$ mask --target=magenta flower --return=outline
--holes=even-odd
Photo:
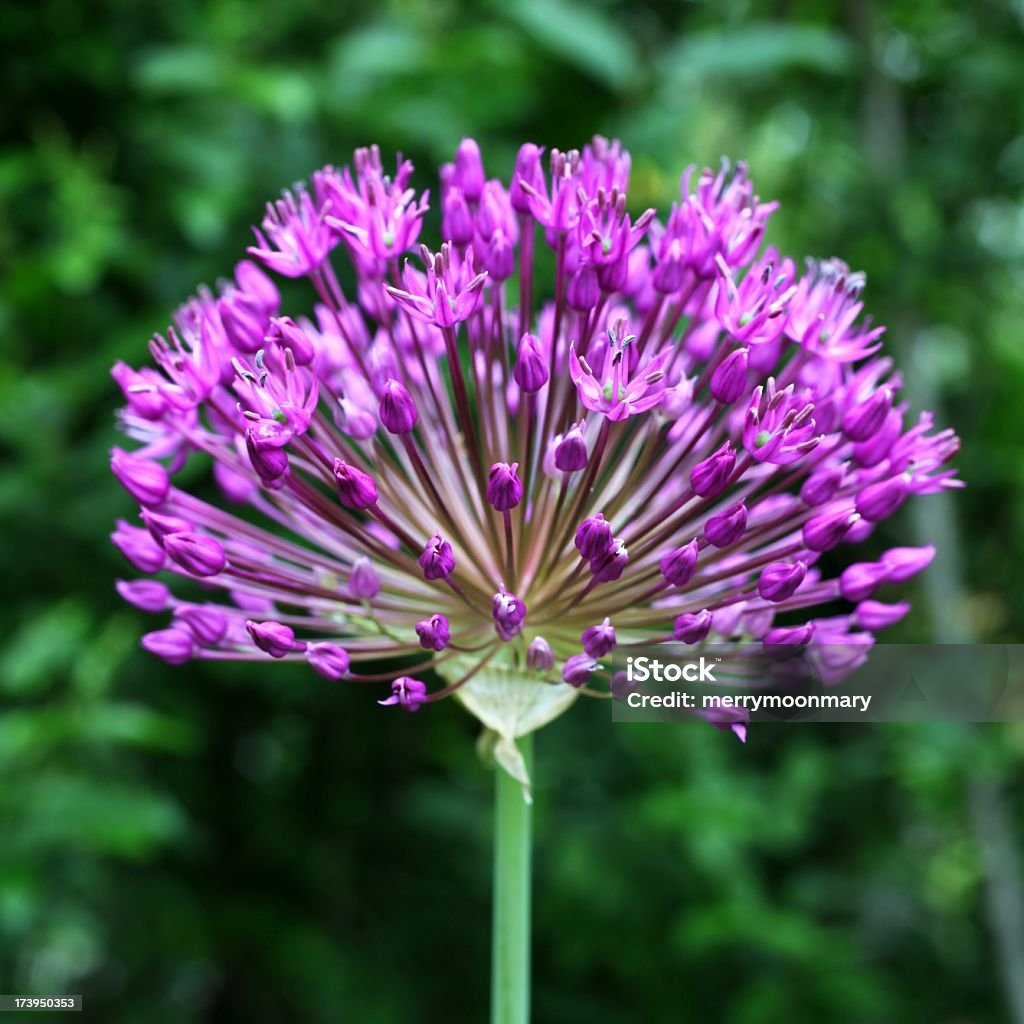
[[[328,167],[269,207],[250,255],[215,292],[200,288],[151,346],[153,367],[112,369],[125,401],[119,424],[135,448],[112,451],[111,470],[142,512],[118,523],[111,539],[142,578],[117,583],[124,600],[171,623],[143,638],[145,649],[175,664],[192,659],[275,659],[303,663],[323,678],[386,688],[376,699],[414,711],[451,693],[489,728],[498,763],[525,785],[529,777],[516,741],[560,714],[580,695],[609,694],[612,653],[637,642],[758,641],[768,645],[839,643],[850,656],[821,659],[830,679],[867,656],[875,636],[909,612],[895,587],[928,565],[934,548],[893,548],[873,560],[819,555],[858,543],[917,496],[959,486],[950,463],[959,442],[927,413],[912,421],[891,361],[879,355],[882,330],[863,317],[864,277],[836,261],[811,262],[802,278],[793,259],[762,245],[775,204],[758,199],[744,165],[683,174],[678,202],[664,218],[628,211],[630,157],[620,144],[597,138],[577,152],[523,146],[508,178],[488,177],[477,143],[465,139],[440,177],[441,245],[417,248],[427,202],[405,160],[389,175],[376,148],[358,150],[353,169]],[[282,309],[282,296],[270,275],[308,278],[313,307]],[[554,278],[540,280],[536,249],[551,248]],[[741,733],[746,721],[708,715],[714,725]]]
[[[665,350],[636,371],[630,372],[629,346],[636,340],[634,335],[625,335],[625,321],[620,321],[608,330],[607,342],[603,344],[600,361],[594,363],[602,368],[595,373],[584,356],[579,355],[574,344],[569,347],[569,370],[572,381],[578,391],[579,401],[587,410],[603,413],[614,423],[648,411],[660,404],[666,384],[665,367],[672,354],[671,350]]]

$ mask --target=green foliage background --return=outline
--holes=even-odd
[[[146,340],[196,284],[229,272],[267,198],[316,167],[371,141],[414,157],[423,186],[465,133],[480,138],[490,171],[507,174],[520,141],[576,146],[596,131],[621,137],[635,155],[632,204],[668,206],[686,163],[716,163],[722,153],[749,161],[762,196],[782,199],[771,239],[795,254],[840,255],[869,274],[868,301],[906,370],[912,397],[961,431],[966,492],[903,515],[886,536],[939,540],[943,556],[922,579],[902,640],[1020,642],[1024,636],[1024,343],[1024,3],[728,1],[713,4],[566,0],[402,0],[365,4],[42,0],[5,6],[0,22],[0,336],[4,631],[0,662],[0,992],[84,992],[89,1018],[113,1023],[478,1021],[486,1016],[491,778],[474,756],[474,725],[452,704],[418,716],[386,715],[360,694],[282,666],[167,669],[136,649],[143,617],[117,603],[111,581],[126,569],[104,537],[129,504],[106,470],[117,396],[106,372],[115,359],[142,360]],[[539,737],[535,969],[537,1022],[1014,1022],[1014,912],[1020,913],[1023,727],[761,727],[744,748],[713,730],[611,726],[605,705],[587,704]]]

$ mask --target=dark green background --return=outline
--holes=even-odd
[[[452,703],[412,716],[381,711],[366,695],[283,666],[167,668],[136,649],[144,618],[117,602],[111,581],[126,568],[105,539],[114,517],[132,511],[105,466],[118,398],[107,371],[116,358],[142,362],[147,338],[197,284],[230,272],[267,197],[369,141],[413,157],[425,187],[465,133],[481,139],[489,171],[506,175],[521,140],[570,148],[597,131],[621,137],[634,154],[633,206],[669,205],[685,163],[747,158],[762,196],[782,199],[770,238],[797,256],[839,254],[869,275],[867,300],[904,367],[915,407],[932,406],[963,435],[964,492],[909,508],[871,544],[938,540],[943,555],[913,588],[918,608],[892,639],[1019,642],[1024,634],[1024,137],[1024,4],[991,2],[701,3],[404,0],[379,4],[39,0],[5,5],[0,20],[0,344],[4,628],[0,662],[0,991],[85,993],[88,1018],[113,1023],[483,1021],[488,987],[490,775],[475,759],[475,725]],[[1021,727],[757,727],[746,747],[712,729],[611,725],[606,705],[590,701],[538,737],[535,982],[537,1022],[923,1022],[977,1024],[1024,1020]]]

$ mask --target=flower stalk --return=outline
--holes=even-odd
[[[494,856],[492,939],[491,1024],[529,1024],[530,1014],[531,858],[532,836],[532,802],[528,801],[520,784],[499,767],[495,772]],[[533,734],[520,738],[518,745],[528,772],[532,775]]]

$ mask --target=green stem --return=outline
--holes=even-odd
[[[532,805],[526,802],[522,785],[501,768],[496,767],[493,905],[491,1018],[492,1024],[528,1024],[530,1017],[530,947],[531,833]],[[528,770],[532,774],[532,734],[517,740]]]

